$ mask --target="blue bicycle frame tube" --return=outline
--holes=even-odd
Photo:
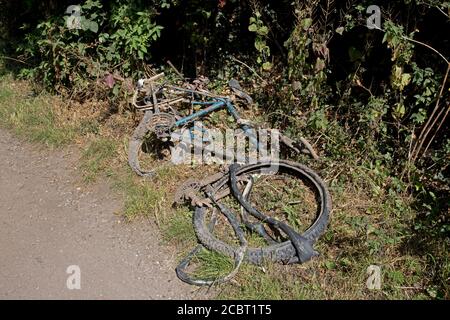
[[[208,107],[183,118],[175,122],[175,126],[178,127],[182,126],[198,118],[200,118],[225,106],[226,106],[227,110],[237,122],[241,119],[237,111],[231,102],[227,100],[221,99],[215,102],[214,102]],[[246,124],[241,124],[240,126],[244,132],[249,138],[250,143],[256,146],[257,150],[261,150],[261,147],[256,135],[254,128]],[[209,104],[199,102],[195,103],[196,104]]]
[[[175,126],[182,126],[198,118],[206,115],[214,111],[223,107],[226,103],[223,101],[220,101],[216,102],[210,106],[197,112],[183,118],[175,122]]]
[[[258,151],[261,150],[261,147],[256,136],[255,129],[250,126],[246,124],[241,124],[240,126],[244,132],[246,136],[248,136],[250,142],[256,147]],[[236,121],[240,121],[240,117],[237,111],[234,107],[232,103],[229,101],[227,101],[227,108],[229,112],[234,118]]]

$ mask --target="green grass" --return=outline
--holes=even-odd
[[[134,218],[139,215],[145,215],[143,216],[153,215],[158,222],[158,215],[161,209],[160,204],[162,193],[155,189],[150,186],[142,186],[140,187],[134,186],[127,190],[126,194],[124,214],[130,220]]]
[[[233,260],[228,257],[216,252],[211,251],[203,249],[194,257],[193,262],[194,264],[198,264],[194,273],[193,272],[193,277],[198,279],[202,279],[211,280],[217,279],[227,275],[234,269],[234,264]]]
[[[117,144],[114,140],[106,138],[98,137],[89,143],[85,150],[83,151],[81,159],[80,158],[81,163],[80,167],[82,171],[84,181],[88,183],[96,180],[100,174],[107,171],[111,169],[111,165],[115,157],[117,157]]]
[[[161,227],[162,233],[165,241],[178,244],[183,246],[187,248],[194,246],[196,243],[196,238],[193,227],[192,220],[192,212],[186,208],[180,208],[170,215],[170,217],[165,217],[165,221],[163,221],[163,225]]]
[[[57,115],[50,96],[44,93],[41,94],[36,97],[28,97],[29,92],[24,92],[22,87],[16,88],[13,86],[14,82],[10,76],[3,76],[0,80],[0,125],[12,130],[15,134],[29,141],[43,144],[52,147],[59,147],[72,142],[76,135],[77,130],[76,126],[60,122]]]
[[[115,189],[123,194],[125,199],[123,213],[126,218],[130,221],[140,216],[153,217],[158,225],[160,224],[161,214],[165,213],[163,204],[165,200],[164,196],[164,192],[154,186],[154,185],[135,176],[135,174],[128,168],[121,167],[123,168],[116,168],[111,176]]]
[[[269,271],[272,266],[267,266],[263,269],[250,265],[243,265],[240,269],[236,279],[235,277],[236,284],[232,286],[226,285],[218,296],[219,299],[243,299],[260,300],[273,299],[277,300],[284,299],[288,299],[288,297],[283,295],[283,284],[278,277],[276,277]]]

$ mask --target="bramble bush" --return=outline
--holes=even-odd
[[[17,48],[17,52],[33,65],[21,69],[20,76],[40,80],[47,89],[59,93],[65,93],[81,100],[93,97],[100,98],[113,98],[125,101],[132,85],[125,78],[136,78],[137,74],[143,72],[145,64],[149,62],[151,57],[148,48],[160,37],[163,27],[154,22],[155,10],[139,6],[133,1],[115,1],[109,4],[107,9],[99,0],[87,0],[81,6],[81,22],[79,27],[70,28],[67,22],[72,16],[68,15],[56,15],[38,24],[34,31],[29,27],[24,40]]]

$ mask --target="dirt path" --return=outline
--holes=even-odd
[[[192,288],[180,282],[174,272],[174,258],[166,247],[162,245],[155,227],[149,220],[126,224],[116,213],[121,210],[122,200],[110,191],[107,183],[103,182],[91,187],[86,187],[77,182],[75,169],[77,157],[73,149],[46,151],[19,141],[0,128],[0,299],[26,298],[55,299],[78,299],[82,298],[99,299],[166,299],[195,298]],[[65,272],[70,265],[79,265],[81,273],[81,290],[69,290],[65,284],[69,275]]]

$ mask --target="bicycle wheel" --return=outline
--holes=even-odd
[[[309,181],[317,193],[318,203],[318,213],[315,220],[309,228],[300,235],[313,244],[324,231],[328,223],[331,209],[331,197],[325,184],[321,178],[311,169],[306,166],[288,161],[283,160],[275,164],[278,166],[273,168],[274,163],[269,162],[242,166],[236,171],[236,175],[265,173],[274,174],[279,170]],[[296,249],[291,240],[257,248],[248,246],[245,257],[246,261],[257,265],[261,264],[265,261],[269,261],[287,263],[294,263],[299,262]],[[220,252],[233,258],[237,252],[237,247],[233,246],[218,239],[208,230],[206,218],[207,214],[206,208],[202,207],[196,207],[193,219],[195,233],[202,244],[209,249]],[[228,178],[223,178],[214,185],[213,188],[216,192],[227,187]]]
[[[129,143],[128,154],[128,162],[133,171],[140,176],[145,177],[152,177],[155,173],[155,169],[142,168],[140,161],[140,155],[144,145],[146,148],[146,154],[153,156],[154,160],[160,160],[164,158],[163,152],[165,152],[167,157],[170,152],[169,142],[162,142],[154,133],[157,129],[160,122],[169,127],[170,125],[172,115],[168,114],[154,114],[153,112],[147,111],[137,127],[134,131]],[[145,143],[149,134],[154,139]]]

